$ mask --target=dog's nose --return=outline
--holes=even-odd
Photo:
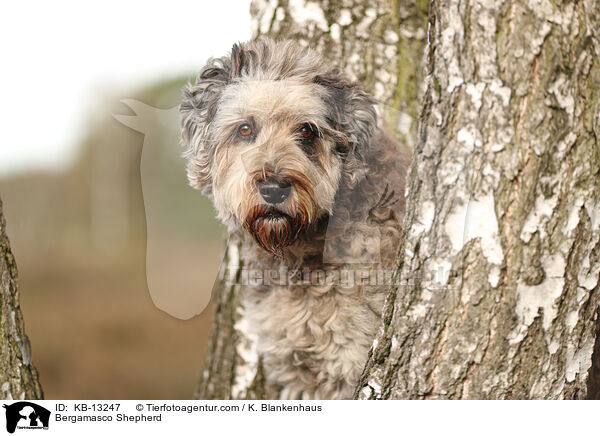
[[[259,193],[266,202],[270,204],[277,204],[283,202],[289,195],[291,191],[291,184],[289,180],[280,178],[268,178],[268,179],[258,182]]]

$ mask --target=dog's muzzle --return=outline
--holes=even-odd
[[[262,198],[269,204],[275,205],[281,203],[287,199],[291,191],[291,183],[288,179],[282,178],[270,177],[257,183],[259,192]]]
[[[313,222],[318,216],[318,209],[312,198],[312,186],[306,175],[300,172],[289,171],[289,174],[281,175],[265,171],[260,171],[253,175],[255,191],[262,201],[257,201],[246,214],[243,226],[253,237],[259,246],[278,257],[282,257],[284,249],[295,242],[301,233],[310,231]],[[290,204],[284,205],[287,200]]]

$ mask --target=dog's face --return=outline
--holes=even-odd
[[[279,43],[263,40],[234,47],[230,56],[209,63],[199,75],[196,83],[186,89],[182,106],[182,137],[188,148],[188,176],[191,184],[212,197],[220,219],[230,226],[240,227],[251,234],[261,247],[278,256],[303,233],[309,233],[318,221],[332,212],[336,197],[341,185],[350,187],[362,177],[363,166],[361,152],[367,147],[376,122],[373,101],[354,84],[346,81],[337,71],[328,67],[315,54],[292,43]]]

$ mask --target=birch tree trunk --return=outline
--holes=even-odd
[[[389,301],[383,325],[357,391],[357,398],[505,399],[510,398],[578,399],[595,396],[596,375],[589,377],[597,328],[600,262],[600,74],[599,7],[596,1],[504,0],[437,0],[431,3],[425,93],[409,189],[408,210],[397,285]]]
[[[416,126],[426,31],[427,1],[421,0],[390,2],[383,0],[323,0],[318,2],[299,0],[253,0],[251,7],[253,32],[255,36],[266,35],[279,39],[294,39],[311,46],[341,68],[351,77],[360,81],[381,103],[381,113],[400,141],[413,146],[416,135]],[[269,396],[270,388],[265,385],[261,365],[252,347],[252,339],[246,336],[243,317],[239,305],[238,275],[243,267],[238,255],[239,243],[233,240],[228,243],[220,277],[213,290],[215,309],[212,331],[201,376],[194,397],[203,399],[262,398]]]
[[[38,380],[38,374],[31,360],[31,352],[29,340],[24,332],[24,325],[19,303],[19,295],[17,281],[17,270],[15,261],[11,251],[6,231],[6,225],[2,210],[2,203],[0,199],[0,337],[0,399],[43,399],[43,393]]]

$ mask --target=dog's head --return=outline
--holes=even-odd
[[[337,70],[313,52],[291,41],[282,42],[264,39],[233,46],[230,55],[209,61],[198,75],[195,83],[186,87],[180,108],[182,136],[188,161],[187,171],[190,184],[212,198],[220,219],[230,226],[238,226],[251,234],[259,245],[276,255],[281,256],[285,247],[293,243],[302,232],[310,232],[317,222],[332,212],[336,196],[341,186],[352,187],[364,177],[365,170],[363,157],[376,125],[374,102],[357,84],[349,81]]]

